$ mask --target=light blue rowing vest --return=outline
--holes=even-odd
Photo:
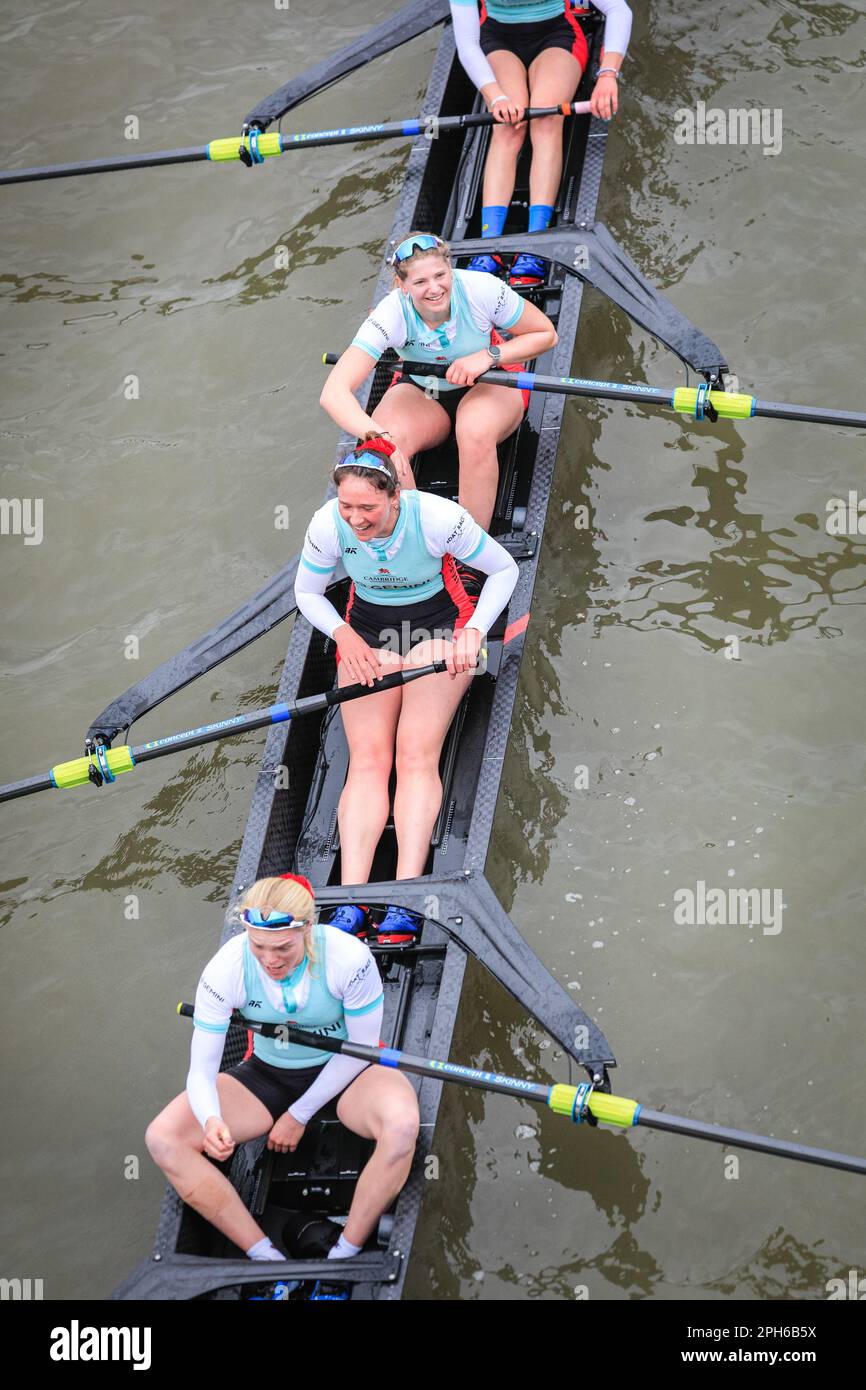
[[[451,314],[448,323],[456,321],[454,338],[448,338],[445,323],[435,328],[429,327],[419,315],[410,296],[401,294],[400,301],[406,329],[406,342],[397,351],[401,359],[435,362],[451,362],[485,348],[490,342],[490,332],[479,329],[473,320],[459,269],[453,272],[450,306]],[[434,378],[438,390],[462,389],[440,378]],[[429,379],[412,375],[411,380],[424,388]]]
[[[427,549],[422,532],[420,509],[421,494],[417,489],[401,490],[399,515],[393,534],[388,537],[368,542],[361,542],[340,515],[338,501],[333,501],[334,518],[342,553],[343,565],[354,584],[356,593],[368,602],[384,605],[403,605],[425,599],[443,590],[442,557],[432,556]]]
[[[313,944],[316,957],[315,967],[310,973],[310,988],[307,1001],[303,1008],[298,1008],[295,990],[309,966],[306,954],[300,965],[284,980],[276,982],[263,973],[250,948],[248,939],[244,940],[243,955],[244,983],[247,1001],[240,1012],[246,1019],[279,1024],[289,1023],[342,1040],[347,1038],[343,1002],[332,995],[327,987],[325,935],[319,923],[313,927]],[[325,1065],[332,1054],[253,1033],[253,1050],[256,1057],[273,1066],[283,1068],[300,1068]],[[282,1008],[272,1006],[263,987],[264,980],[279,985],[282,997]]]

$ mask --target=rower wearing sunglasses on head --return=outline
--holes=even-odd
[[[313,1115],[338,1095],[337,1116],[347,1128],[376,1144],[357,1185],[344,1229],[326,1219],[288,1221],[280,1237],[291,1257],[349,1258],[360,1251],[407,1180],[420,1120],[414,1089],[403,1074],[254,1032],[251,1055],[226,1072],[219,1069],[233,1011],[253,1022],[294,1025],[332,1037],[377,1046],[384,1014],[382,982],[371,952],[361,939],[315,921],[315,902],[309,880],[288,874],[259,880],[245,891],[233,911],[240,931],[221,947],[204,969],[197,989],[190,1066],[186,1088],[152,1121],[145,1136],[149,1152],[180,1196],[252,1260],[280,1260],[286,1257],[255,1220],[229,1178],[209,1161],[226,1162],[240,1143],[268,1134],[267,1148],[283,1153],[294,1151]]]
[[[480,272],[452,269],[448,244],[436,235],[414,232],[396,247],[391,259],[396,278],[394,290],[375,306],[330,374],[319,401],[340,428],[360,439],[372,433],[389,436],[398,447],[394,459],[402,488],[415,487],[408,460],[412,455],[444,443],[453,427],[459,452],[459,501],[484,530],[490,526],[498,482],[497,445],[515,431],[528,404],[528,393],[475,381],[480,374],[494,367],[515,370],[555,345],[558,335],[548,316],[501,281]],[[360,406],[354,395],[388,347],[405,360],[448,364],[446,379],[414,376],[394,382],[370,415]]]
[[[451,0],[450,8],[459,60],[496,120],[485,167],[482,203],[482,237],[493,239],[502,234],[514,192],[518,159],[529,128],[532,151],[528,232],[544,231],[551,222],[562,172],[562,116],[548,116],[525,122],[522,115],[527,107],[551,108],[573,101],[589,59],[589,46],[581,24],[595,8],[605,16],[603,50],[590,100],[593,115],[607,121],[617,112],[619,72],[629,41],[633,14],[624,0],[490,0],[469,0]],[[518,255],[509,271],[510,284],[529,288],[544,280],[544,262],[527,251]],[[494,274],[504,268],[496,254],[480,254],[473,258],[469,268]]]

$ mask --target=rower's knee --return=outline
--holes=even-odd
[[[441,740],[431,743],[424,742],[416,732],[402,741],[398,738],[396,753],[396,769],[398,780],[408,773],[438,769],[438,765],[441,748]]]
[[[145,1134],[145,1141],[147,1149],[155,1163],[164,1171],[172,1166],[177,1157],[180,1146],[172,1129],[158,1116],[149,1125]]]
[[[498,461],[495,442],[495,435],[491,430],[489,421],[474,420],[471,414],[467,419],[462,419],[458,416],[455,427],[455,437],[461,456],[472,455],[473,465],[498,469]]]
[[[360,747],[356,750],[352,749],[350,754],[349,775],[354,777],[363,776],[377,782],[388,782],[393,764],[393,751]]]
[[[493,126],[492,144],[499,147],[502,152],[516,153],[520,151],[526,137],[527,123],[523,122],[518,125],[507,123],[498,123]]]
[[[533,145],[539,145],[561,141],[563,121],[563,116],[538,117],[532,122],[531,137]]]
[[[409,1117],[402,1117],[387,1124],[378,1138],[376,1147],[378,1155],[390,1166],[401,1166],[412,1160],[419,1130],[419,1122],[417,1118]]]

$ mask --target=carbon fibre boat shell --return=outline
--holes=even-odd
[[[489,670],[476,678],[453,723],[442,758],[444,793],[425,878],[394,884],[394,830],[386,830],[374,866],[374,880],[362,889],[340,886],[336,807],[348,760],[341,719],[326,715],[271,729],[258,775],[234,881],[234,894],[260,876],[292,869],[310,875],[320,907],[360,900],[376,909],[400,901],[426,918],[419,948],[375,951],[387,997],[383,1039],[389,1047],[447,1058],[462,994],[468,954],[480,960],[574,1059],[603,1085],[614,1060],[604,1035],[544,969],[503,910],[485,877],[565,406],[562,396],[532,395],[527,415],[517,434],[500,447],[500,485],[492,529],[517,557],[520,576],[507,613],[489,636]],[[262,1140],[238,1150],[230,1169],[232,1179],[264,1229],[278,1242],[286,1214],[297,1210],[344,1216],[368,1148],[339,1125],[331,1106],[310,1124],[296,1155],[272,1156]],[[163,1204],[153,1253],[117,1291],[116,1298],[239,1297],[263,1275],[168,1189]],[[454,139],[419,139],[412,148],[391,234],[395,241],[414,229],[434,230],[455,241],[478,236],[482,170],[490,132],[483,128]],[[354,1298],[390,1300],[400,1298],[425,1188],[425,1164],[432,1151],[442,1083],[425,1078],[419,1088],[422,1127],[412,1174],[376,1238],[358,1258],[340,1263],[340,1279]],[[553,225],[565,240],[593,224],[608,134],[603,123],[579,116],[566,124],[564,172]],[[298,616],[292,633],[276,699],[289,701],[328,688],[335,680],[334,644]],[[554,265],[535,298],[558,326],[558,345],[534,364],[537,371],[565,375],[571,368],[583,292],[581,280]],[[453,114],[472,109],[477,97],[458,62],[448,25],[433,64],[424,111]],[[457,496],[457,458],[451,444],[415,460],[419,485],[446,496]],[[268,1278],[332,1279],[334,1265],[298,1260],[268,1267]],[[223,1065],[234,1066],[245,1050],[246,1034],[231,1030]],[[388,384],[388,367],[377,370],[363,399],[373,405]],[[517,206],[505,232],[524,225],[525,209]],[[375,299],[391,289],[391,274],[384,268]],[[526,182],[526,159],[519,170],[516,203]]]

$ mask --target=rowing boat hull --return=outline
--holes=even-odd
[[[410,1052],[447,1057],[464,988],[467,950],[480,958],[523,1003],[536,1001],[535,1017],[590,1071],[615,1065],[604,1036],[547,975],[501,908],[484,877],[512,719],[565,403],[561,396],[536,396],[517,436],[501,448],[502,479],[494,531],[506,534],[519,562],[519,579],[505,618],[491,639],[491,673],[477,678],[459,714],[445,753],[445,798],[425,879],[389,885],[393,864],[388,831],[362,900],[375,905],[398,900],[423,912],[426,921],[420,952],[378,953],[387,998],[383,1040]],[[340,720],[308,720],[271,730],[257,779],[234,882],[234,893],[263,875],[294,869],[311,876],[321,905],[357,900],[356,894],[329,886],[340,881],[336,804],[347,756]],[[279,1240],[281,1218],[292,1207],[338,1214],[345,1209],[365,1153],[328,1112],[309,1127],[298,1155],[279,1158],[263,1153],[263,1141],[245,1146],[233,1162],[232,1177],[265,1228]],[[411,152],[391,235],[396,241],[415,228],[438,230],[450,240],[477,234],[481,173],[489,132],[477,131],[455,140],[418,140]],[[198,1293],[237,1297],[254,1272],[169,1190],[163,1204],[154,1253],[114,1296],[123,1298],[183,1298]],[[422,1128],[413,1170],[390,1220],[382,1225],[380,1245],[340,1267],[352,1297],[389,1300],[401,1296],[425,1187],[425,1164],[431,1153],[442,1083],[424,1079],[419,1092]],[[603,169],[607,127],[578,117],[570,123],[557,223],[579,242],[581,226],[592,226]],[[335,675],[333,644],[297,617],[276,697],[288,702],[330,687]],[[535,364],[538,371],[567,376],[571,367],[584,287],[576,277],[555,272],[540,302],[558,325],[558,346]],[[455,57],[451,28],[446,28],[434,62],[424,110],[448,115],[471,109],[475,94]],[[452,497],[456,492],[456,460],[452,447],[418,461],[419,485]],[[279,1269],[311,1280],[334,1270],[299,1261]],[[246,1038],[231,1035],[223,1065],[238,1061]],[[589,1028],[589,1047],[574,1048],[576,1023]],[[380,369],[370,385],[373,402],[384,388],[386,373]],[[392,277],[383,269],[376,298],[388,293]]]

